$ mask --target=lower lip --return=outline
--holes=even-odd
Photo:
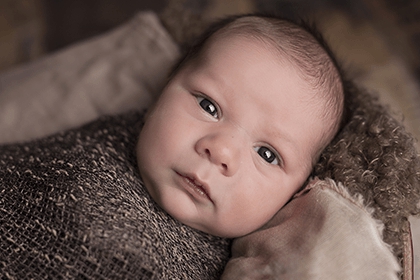
[[[176,172],[183,188],[187,190],[189,194],[190,194],[195,198],[201,201],[205,200],[206,201],[212,201],[211,199],[203,189],[198,186],[194,184],[190,178],[186,177],[181,174],[177,172]]]

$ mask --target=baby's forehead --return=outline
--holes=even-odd
[[[224,59],[224,56],[220,53],[228,53],[227,57],[242,61],[252,60],[254,64],[245,64],[245,67],[235,69],[236,72],[249,72],[249,68],[268,68],[275,63],[276,66],[274,72],[278,70],[287,71],[290,75],[299,77],[298,82],[294,83],[294,87],[301,89],[302,92],[311,92],[306,98],[302,98],[302,102],[307,102],[311,104],[319,104],[321,100],[316,93],[316,89],[312,87],[309,77],[300,69],[298,64],[294,60],[289,58],[286,52],[279,52],[273,44],[254,37],[247,37],[242,34],[235,34],[231,36],[216,36],[205,45],[199,55],[194,58],[193,61],[184,66],[190,69],[189,73],[199,73],[203,69],[207,69],[207,65],[216,65],[216,69],[225,68],[230,67]],[[276,80],[276,76],[271,76],[271,80],[267,78],[267,85]],[[260,57],[256,60],[253,60],[253,56]],[[220,73],[213,73],[216,76]],[[262,90],[261,94],[265,94]],[[241,53],[244,55],[237,55]]]
[[[249,57],[253,55],[252,52],[255,51],[259,54],[267,54],[271,56],[269,63],[279,63],[287,67],[291,67],[298,71],[300,76],[304,71],[300,71],[299,67],[287,52],[278,47],[275,43],[265,39],[253,36],[247,36],[244,34],[234,34],[213,35],[200,50],[196,56],[188,64],[197,66],[213,60],[215,56],[225,49],[228,44],[231,50],[232,49],[239,51],[245,50],[249,50]],[[237,69],[240,71],[244,69]]]

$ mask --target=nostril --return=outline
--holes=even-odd
[[[211,156],[210,150],[209,149],[205,149],[205,151],[204,151],[207,156]]]
[[[227,170],[228,167],[227,164],[221,163],[223,164],[221,164],[224,170]]]

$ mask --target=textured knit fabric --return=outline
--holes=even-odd
[[[163,211],[149,196],[142,183],[136,164],[135,145],[141,126],[141,114],[132,113],[117,117],[106,117],[82,127],[28,143],[0,146],[0,273],[3,279],[218,279],[229,257],[229,240],[211,236],[181,224]]]

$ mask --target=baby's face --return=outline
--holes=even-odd
[[[183,68],[168,84],[146,122],[140,135],[137,154],[140,171],[147,189],[155,201],[174,218],[187,225],[214,235],[226,237],[238,237],[254,231],[263,225],[281,208],[302,185],[311,171],[313,159],[321,146],[321,137],[327,128],[318,113],[320,105],[309,101],[314,96],[309,85],[297,72],[293,65],[285,60],[281,60],[263,43],[239,37],[219,39],[217,44],[211,44],[199,60]]]

